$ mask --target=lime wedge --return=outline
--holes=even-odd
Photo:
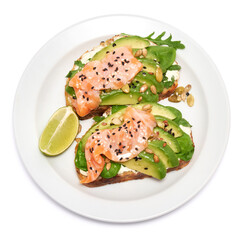
[[[39,149],[45,154],[49,156],[54,156],[59,154],[66,150],[71,144],[74,140],[78,132],[79,124],[79,120],[77,116],[71,107],[67,106],[69,107],[63,107],[59,109],[52,115],[47,124],[40,138],[39,143]]]

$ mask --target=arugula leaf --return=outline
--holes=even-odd
[[[163,40],[164,39],[162,39],[166,32],[161,33],[161,34],[154,39],[154,38],[151,37],[156,33],[154,32],[152,33],[143,39],[147,39],[151,41],[160,46],[161,45],[169,45],[167,46],[172,47],[176,49],[184,49],[185,47],[186,46],[182,44],[181,41],[172,41],[172,35],[170,34],[171,35],[167,38]]]

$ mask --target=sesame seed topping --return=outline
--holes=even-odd
[[[112,46],[115,47],[116,45],[116,43],[113,43]]]

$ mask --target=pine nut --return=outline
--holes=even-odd
[[[151,149],[147,148],[146,147],[145,152],[152,154],[153,152]]]
[[[157,94],[157,91],[155,86],[153,84],[150,88],[150,89],[153,94]]]
[[[187,98],[187,103],[189,107],[192,107],[194,104],[194,99],[193,95],[190,94]]]
[[[142,50],[142,54],[145,58],[147,55],[147,49],[145,48],[143,49]]]
[[[161,68],[158,66],[157,65],[155,76],[156,74],[156,79],[158,82],[162,82],[163,76],[163,74]]]
[[[120,119],[118,118],[113,118],[112,121],[113,124],[116,125],[120,125],[122,123]]]
[[[140,50],[137,50],[134,56],[137,57],[141,56],[143,54],[143,50],[142,49],[138,49]]]
[[[152,109],[152,105],[148,104],[146,106],[145,104],[142,108],[142,110],[146,111]]]
[[[126,84],[121,88],[123,92],[128,93],[130,92],[130,89],[128,84]]]
[[[111,167],[111,163],[110,162],[106,164],[106,170],[107,168],[108,172]]]
[[[140,93],[141,93],[145,92],[148,88],[149,87],[145,84],[143,84],[140,88]]]

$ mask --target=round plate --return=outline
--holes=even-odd
[[[229,128],[229,104],[224,84],[219,73],[214,64],[205,52],[190,37],[173,27],[155,20],[138,16],[122,15],[116,15],[96,18],[76,24],[60,33],[43,46],[30,63],[24,73],[18,87],[15,98],[14,111],[14,123],[16,143],[21,157],[29,173],[39,186],[58,203],[81,215],[99,220],[113,222],[135,222],[153,218],[162,215],[175,209],[193,197],[208,181],[216,169],[223,155],[228,140]],[[66,75],[73,66],[73,62],[87,50],[91,49],[102,41],[116,34],[125,33],[146,36],[155,31],[158,35],[166,30],[166,36],[171,33],[174,40],[181,40],[187,48],[177,51],[177,61],[182,67],[179,85],[192,84],[191,92],[195,98],[195,105],[191,108],[185,103],[172,104],[165,100],[160,103],[167,105],[172,105],[182,111],[183,115],[193,126],[192,130],[196,148],[193,158],[188,166],[181,170],[169,173],[163,181],[151,179],[138,180],[96,188],[90,188],[80,185],[74,167],[74,151],[75,143],[64,153],[56,157],[46,157],[38,150],[38,139],[52,113],[57,109],[65,105],[64,90]],[[93,120],[81,121],[83,128],[82,134],[90,127]]]

